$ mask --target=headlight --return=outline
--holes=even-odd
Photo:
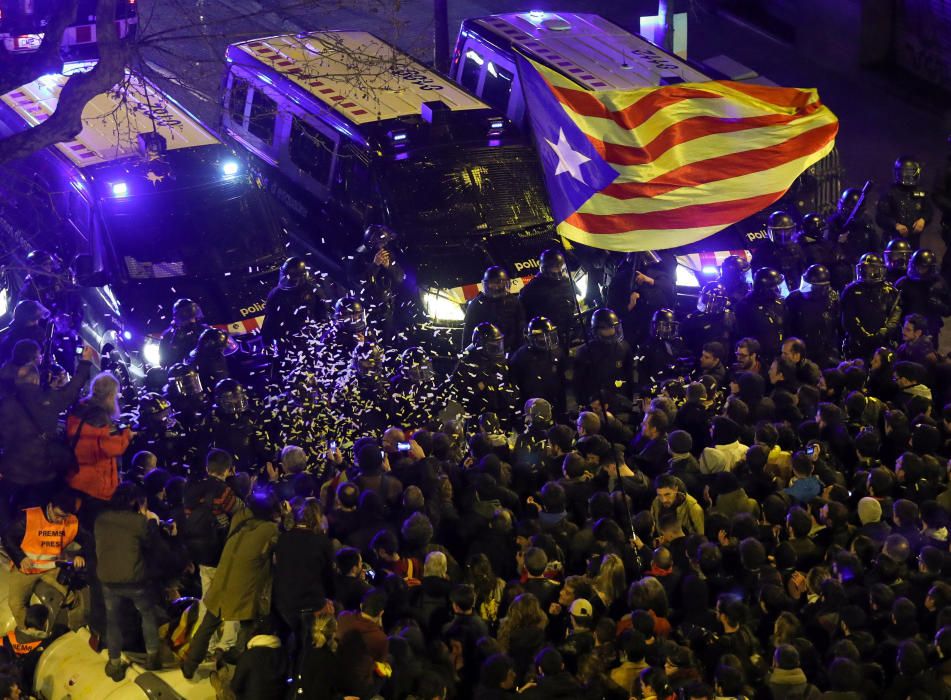
[[[463,321],[465,317],[465,313],[462,307],[452,300],[433,292],[427,292],[423,294],[423,303],[427,316],[435,320],[450,321]]]
[[[697,276],[693,271],[683,265],[678,264],[676,268],[676,285],[680,287],[699,287],[701,286]]]
[[[147,338],[144,343],[143,348],[143,357],[146,363],[153,367],[157,367],[161,365],[160,348],[160,344],[158,340],[151,338]]]

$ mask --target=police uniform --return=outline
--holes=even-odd
[[[235,471],[255,471],[273,458],[275,453],[273,442],[265,429],[246,413],[236,417],[214,415],[207,424],[204,445],[204,453],[213,448],[223,449],[233,455]]]
[[[466,310],[462,341],[463,349],[470,343],[473,331],[478,324],[484,322],[493,323],[502,333],[507,352],[513,350],[522,344],[525,324],[525,313],[517,295],[508,293],[501,297],[493,298],[487,296],[484,292],[480,293],[470,301]]]
[[[310,285],[302,285],[291,288],[283,288],[278,285],[270,291],[265,303],[265,317],[261,332],[262,339],[268,348],[277,342],[279,350],[284,350],[294,336],[309,322],[325,322],[329,317],[327,300],[322,291]]]
[[[592,400],[601,398],[602,392],[632,398],[637,376],[634,354],[630,344],[625,339],[611,340],[596,338],[579,347],[575,360],[574,373],[574,384],[579,405],[588,405]]]
[[[878,201],[876,221],[879,226],[889,237],[900,235],[895,228],[898,223],[908,228],[908,233],[905,237],[916,251],[920,246],[921,232],[914,232],[913,225],[916,220],[923,219],[926,228],[933,215],[933,205],[925,190],[918,186],[907,186],[899,184],[892,184],[884,195]]]
[[[929,325],[928,334],[937,339],[943,326],[943,318],[951,314],[951,292],[943,279],[937,275],[922,279],[915,279],[906,275],[899,280],[896,286],[900,294],[903,315],[915,313],[921,314],[927,318]]]
[[[682,360],[686,354],[684,343],[680,338],[673,338],[665,340],[657,338],[650,338],[641,348],[642,357],[638,369],[638,377],[642,390],[659,384],[664,380],[685,374],[688,368]]]
[[[902,313],[898,290],[892,285],[886,282],[877,283],[862,281],[855,281],[848,285],[843,292],[841,299],[841,324],[845,335],[843,349],[845,356],[851,358],[859,357],[867,358],[880,346],[891,344],[901,321]]]
[[[560,348],[553,351],[523,345],[510,358],[509,375],[512,383],[519,390],[519,404],[523,405],[528,400],[534,398],[543,398],[551,404],[556,415],[564,414],[566,403],[565,354]]]
[[[508,425],[515,412],[515,391],[508,378],[508,368],[504,358],[492,356],[474,347],[469,347],[464,353],[453,374],[451,381],[457,397],[469,417],[475,417],[491,411],[497,415],[504,426]]]
[[[519,292],[518,297],[524,309],[525,317],[529,319],[539,316],[546,317],[554,323],[559,332],[563,345],[567,348],[576,309],[573,285],[570,279],[552,279],[537,273]]]
[[[751,291],[738,303],[736,308],[737,326],[742,335],[756,338],[761,344],[761,357],[768,361],[779,354],[784,336],[784,328],[785,306],[783,300],[770,296]]]
[[[805,268],[805,260],[799,245],[791,242],[778,243],[771,241],[766,241],[754,250],[750,264],[752,269],[769,268],[777,270],[784,276],[788,289],[798,288],[802,273]]]
[[[204,331],[211,327],[198,321],[179,326],[175,324],[170,325],[161,335],[159,350],[160,362],[163,367],[169,367],[185,360],[191,351],[197,347],[199,338]]]
[[[736,326],[736,316],[732,310],[728,309],[721,312],[705,312],[697,311],[690,313],[680,325],[680,331],[684,342],[689,349],[696,350],[701,348],[708,342],[721,342],[727,350],[732,347],[732,340]]]
[[[837,360],[839,352],[839,321],[840,315],[838,294],[830,289],[828,295],[824,298],[811,297],[798,290],[789,294],[785,301],[786,307],[786,337],[798,337],[805,342],[807,357],[823,368],[831,366]]]

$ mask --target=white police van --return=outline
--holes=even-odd
[[[285,205],[292,227],[329,273],[345,275],[347,260],[362,244],[362,232],[371,224],[385,224],[399,236],[400,260],[419,292],[422,307],[434,327],[460,327],[466,302],[476,295],[486,266],[505,266],[513,279],[513,293],[536,271],[538,254],[557,240],[536,151],[498,110],[371,34],[357,31],[324,31],[305,34],[274,36],[233,44],[226,51],[227,67],[223,87],[221,126],[226,137],[243,150],[268,190]]]

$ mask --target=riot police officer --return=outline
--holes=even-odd
[[[233,456],[236,471],[255,471],[263,467],[274,455],[274,448],[271,440],[250,409],[247,394],[242,384],[233,378],[228,378],[220,381],[215,385],[213,393],[213,414],[206,428],[205,448],[200,454],[204,454],[212,447],[225,450]]]
[[[452,376],[451,383],[461,404],[471,419],[488,412],[497,414],[504,427],[510,422],[515,410],[515,391],[510,383],[505,355],[504,339],[500,330],[491,323],[483,322],[476,326],[471,337],[471,342],[464,352]]]
[[[884,262],[877,253],[865,253],[856,265],[856,280],[848,285],[843,292],[841,300],[841,324],[844,333],[843,352],[847,358],[867,358],[880,346],[891,346],[902,318],[902,312],[898,290],[885,280]]]
[[[547,400],[554,408],[559,416],[565,411],[566,403],[565,354],[560,343],[560,335],[556,326],[550,319],[542,316],[535,316],[528,324],[525,335],[527,342],[510,357],[510,380],[518,390],[520,405],[533,398],[541,398]]]
[[[798,287],[803,267],[803,255],[800,247],[793,242],[793,237],[796,230],[796,225],[792,216],[783,211],[774,211],[768,218],[767,228],[768,240],[754,250],[750,264],[753,269],[772,268],[782,274],[789,290]]]
[[[446,383],[436,386],[436,378],[431,357],[422,347],[414,346],[403,351],[400,355],[396,371],[389,379],[389,390],[392,401],[393,419],[395,424],[407,426],[421,426],[427,424],[446,403],[445,391]]]
[[[338,379],[332,397],[335,415],[351,424],[352,431],[381,431],[387,427],[392,410],[388,384],[383,374],[383,351],[373,340],[363,340],[354,347],[349,370]]]
[[[896,286],[901,295],[902,311],[904,315],[919,313],[928,320],[929,328],[928,334],[937,340],[943,325],[943,318],[951,313],[951,294],[946,283],[938,273],[937,257],[932,250],[922,248],[914,252],[909,260],[906,275],[899,280]]]
[[[829,240],[840,245],[844,257],[849,265],[860,255],[869,251],[881,251],[881,239],[865,210],[869,183],[864,189],[846,188],[841,195],[836,210],[830,217],[827,223]],[[830,270],[835,285],[837,274],[835,270]]]
[[[389,227],[379,224],[374,224],[365,229],[364,244],[357,258],[358,279],[353,281],[353,286],[360,289],[360,296],[367,310],[368,322],[375,328],[379,338],[390,339],[407,327],[411,316],[408,307],[408,295],[406,291],[406,275],[398,260],[397,235]]]
[[[933,216],[933,206],[930,198],[925,190],[919,187],[921,168],[917,160],[911,156],[901,156],[895,162],[893,168],[893,183],[879,201],[876,221],[888,237],[896,236],[907,239],[913,249],[919,249],[921,234]]]
[[[127,451],[132,456],[144,449],[156,455],[159,466],[170,470],[179,475],[184,475],[197,453],[187,444],[185,434],[174,417],[172,403],[158,393],[148,393],[140,398],[138,406],[138,419],[134,428],[135,434]]]
[[[684,344],[679,334],[679,325],[672,309],[663,308],[655,312],[651,321],[651,339],[642,349],[642,358],[639,368],[639,381],[643,388],[656,386],[664,380],[684,374],[689,370],[689,362],[685,358],[686,354]]]
[[[205,394],[201,380],[197,370],[193,366],[183,363],[171,367],[168,371],[164,396],[169,402],[179,422],[185,431],[192,433],[201,428],[205,419]]]
[[[524,326],[524,312],[517,296],[509,293],[510,279],[506,270],[498,266],[491,266],[485,270],[482,282],[482,291],[469,302],[466,311],[462,340],[464,349],[467,342],[471,339],[473,330],[481,323],[487,322],[496,326],[502,333],[507,348],[511,351],[521,345]]]
[[[720,274],[717,281],[724,287],[729,301],[733,307],[750,291],[749,276],[750,267],[749,262],[744,258],[733,254],[724,259],[720,266]]]
[[[219,382],[229,376],[228,356],[232,355],[237,349],[236,344],[225,331],[217,328],[208,328],[202,332],[195,347],[189,354],[186,363],[195,368],[204,386],[215,386]]]
[[[786,335],[804,340],[808,358],[823,368],[833,366],[838,361],[839,347],[839,305],[838,296],[831,287],[831,276],[827,266],[815,264],[809,267],[804,273],[800,287],[786,297]]]
[[[325,331],[321,339],[323,351],[329,354],[333,359],[349,358],[357,344],[365,339],[367,335],[367,323],[363,303],[351,295],[337,300],[334,307],[333,320],[331,327]]]
[[[282,265],[278,284],[269,292],[265,305],[265,317],[261,332],[262,339],[266,347],[270,348],[276,344],[279,353],[285,352],[292,339],[309,322],[324,322],[328,317],[327,300],[322,290],[314,284],[308,267],[304,259],[297,257],[290,257]]]
[[[0,364],[4,363],[12,357],[14,345],[20,340],[28,339],[36,342],[45,353],[49,353],[48,342],[48,323],[50,316],[49,310],[39,302],[31,299],[27,299],[17,303],[14,308],[10,325],[0,330]]]
[[[623,308],[622,319],[625,338],[630,342],[636,344],[647,337],[654,312],[662,308],[671,308],[676,305],[675,273],[676,261],[672,255],[664,252],[642,251],[636,255],[636,262],[631,282],[631,290]]]
[[[603,307],[594,311],[590,321],[592,338],[578,349],[574,370],[574,386],[579,405],[587,405],[603,396],[621,396],[631,399],[637,380],[637,371],[632,347],[624,338],[622,326],[616,313],[610,308]]]
[[[812,212],[804,215],[800,223],[799,228],[793,238],[793,242],[801,248],[803,265],[807,268],[813,265],[823,265],[828,267],[834,259],[834,252],[831,244],[826,239],[826,225],[822,217],[818,213]]]
[[[892,284],[897,284],[899,280],[907,274],[908,268],[908,264],[912,254],[912,247],[906,239],[898,238],[894,238],[887,243],[883,254],[886,273],[886,280]]]
[[[934,203],[941,212],[941,236],[947,251],[951,251],[951,150],[947,150],[942,169],[936,174],[934,190],[932,194]],[[946,253],[942,258],[941,271],[945,278],[951,277],[951,255]],[[948,137],[948,146],[951,146],[951,137]]]
[[[753,279],[753,289],[737,305],[736,313],[737,319],[737,326],[743,334],[751,336],[759,340],[761,347],[761,356],[769,361],[779,354],[784,331],[785,305],[781,295],[781,286],[784,280],[783,275],[773,268],[760,268],[755,271]]]
[[[729,301],[726,288],[719,282],[710,282],[701,289],[697,303],[697,310],[690,313],[680,325],[680,332],[684,342],[691,349],[700,348],[708,342],[722,342],[727,348],[732,347],[732,341],[736,320],[734,312],[728,308]]]
[[[172,310],[172,321],[170,326],[162,333],[159,350],[160,364],[164,368],[184,361],[192,350],[197,346],[198,340],[202,333],[211,327],[203,323],[203,314],[198,304],[193,300],[186,298],[180,298],[174,304]]]
[[[526,318],[544,317],[554,324],[561,336],[562,346],[568,347],[576,311],[575,290],[570,278],[564,253],[555,247],[542,252],[539,261],[539,271],[518,294]]]

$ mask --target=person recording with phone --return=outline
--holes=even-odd
[[[821,445],[817,442],[810,442],[804,451],[796,451],[792,456],[792,467],[793,475],[790,486],[782,491],[793,499],[796,503],[805,504],[821,494],[823,487],[822,482],[814,475],[815,461],[821,453]]]

